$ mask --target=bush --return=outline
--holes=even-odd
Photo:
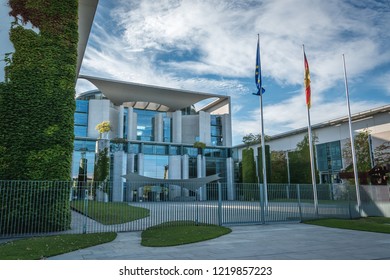
[[[52,232],[66,230],[70,228],[71,217],[70,208],[70,183],[54,182],[33,182],[19,181],[17,182],[11,182],[1,183],[0,188],[0,234],[20,234],[33,233]]]

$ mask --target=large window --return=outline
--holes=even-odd
[[[155,127],[154,120],[157,114],[163,114],[163,123],[160,125],[163,125],[163,142],[171,142],[172,136],[171,118],[167,117],[166,113],[155,111],[136,109],[133,111],[137,113],[137,140],[144,141],[155,141],[154,137]]]
[[[88,100],[76,100],[76,110],[74,116],[74,135],[80,137],[87,137],[88,132]]]
[[[172,142],[172,124],[171,126],[172,119],[169,117],[165,116],[163,119],[163,142]]]
[[[154,141],[154,125],[153,121],[155,116],[158,112],[154,111],[144,110],[135,109],[137,110],[133,110],[137,113],[137,140],[146,141]]]
[[[95,141],[81,140],[74,140],[74,147],[72,167],[72,178],[78,179],[80,174],[80,170],[84,170],[86,176],[88,180],[92,180],[93,178],[94,167],[95,153],[95,147],[96,143]],[[79,168],[82,164],[83,168]]]
[[[341,150],[340,141],[336,141],[332,142],[326,143],[316,145],[318,167],[319,171],[325,172],[329,172],[331,173],[335,171],[340,171],[342,168],[342,155]]]
[[[222,146],[223,144],[222,139],[223,141],[222,130],[222,125],[221,116],[215,115],[211,115],[211,141],[213,146]]]
[[[128,124],[128,108],[124,108],[123,121],[123,138],[126,139],[127,139],[129,125]]]
[[[168,156],[160,155],[145,155],[144,158],[144,176],[155,178],[163,179],[164,178],[165,170],[165,166],[168,165]]]

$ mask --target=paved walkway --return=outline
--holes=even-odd
[[[357,231],[336,229],[296,223],[238,226],[231,227],[233,232],[215,239],[197,243],[172,247],[154,248],[140,246],[141,232],[130,232],[118,233],[118,237],[112,242],[49,258],[55,260],[151,260],[155,259],[176,260],[258,260],[262,259],[269,260],[373,260],[383,259],[390,260],[390,234],[385,234]]]

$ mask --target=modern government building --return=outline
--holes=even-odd
[[[126,192],[127,181],[123,176],[130,173],[134,173],[152,178],[167,179],[180,179],[201,178],[219,173],[221,183],[226,183],[228,189],[234,189],[234,184],[237,180],[238,165],[245,145],[232,146],[231,100],[228,96],[202,93],[131,83],[81,75],[78,79],[86,79],[98,89],[79,94],[76,98],[75,124],[74,128],[75,136],[72,175],[75,181],[79,176],[80,164],[86,165],[85,177],[92,181],[99,133],[94,127],[103,121],[109,121],[112,128],[107,137],[110,143],[110,179],[114,191],[112,197],[113,201],[128,201],[142,198]],[[318,138],[316,145],[317,167],[320,173],[320,182],[337,182],[339,173],[346,165],[342,155],[342,149],[349,137],[348,117],[313,125],[312,129]],[[370,147],[371,151],[381,144],[390,140],[390,105],[359,113],[352,116],[353,129],[355,133],[365,129],[370,131]],[[98,1],[82,1],[78,2],[80,8],[79,31],[80,37],[78,70],[81,64]],[[297,143],[301,141],[307,132],[307,127],[271,137],[269,144],[271,150],[280,151],[294,150]],[[202,142],[207,146],[203,149],[194,148],[194,142]],[[182,192],[172,191],[170,198],[175,200],[175,196],[183,196]],[[201,199],[207,199],[209,194],[205,191],[199,194]],[[187,192],[185,196],[195,195]],[[232,195],[227,199],[235,199]]]

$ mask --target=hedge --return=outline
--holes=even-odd
[[[70,197],[71,183],[67,182],[43,182],[21,181],[11,182],[13,181],[2,181],[0,185],[0,234],[23,234],[32,233],[53,232],[65,230],[69,229],[71,220],[70,205]]]

